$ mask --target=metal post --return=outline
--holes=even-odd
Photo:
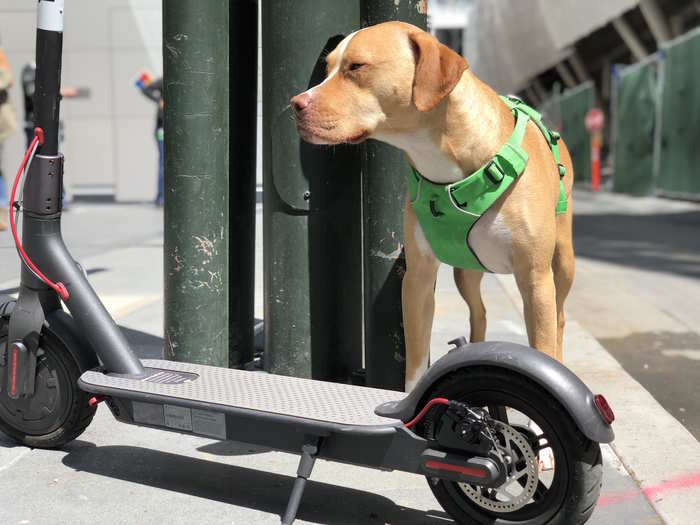
[[[545,103],[550,97],[549,93],[547,92],[539,78],[535,77],[532,81],[532,86],[535,92],[540,99]]]
[[[229,365],[228,276],[228,212],[229,128],[229,47],[229,2],[225,0],[163,0],[163,35],[165,128],[165,206],[164,259],[165,281],[165,358],[221,366]]]
[[[256,149],[258,53],[258,0],[242,0],[230,5],[235,6],[235,16],[230,17],[229,54],[230,71],[229,84],[231,92],[230,98],[236,102],[230,105],[229,181],[229,259],[228,263],[229,279],[229,365],[236,368],[253,360],[254,321],[255,233]]]
[[[391,389],[403,390],[405,373],[405,346],[402,322],[401,293],[401,284],[405,268],[405,261],[402,250],[403,229],[402,224],[402,212],[405,202],[409,166],[404,154],[391,146],[369,140],[363,147],[362,182],[363,188],[364,292],[364,307],[365,359],[368,385]],[[363,27],[390,20],[401,20],[426,29],[426,0],[405,0],[401,2],[390,0],[361,0],[361,14]]]
[[[605,101],[609,100],[611,96],[611,61],[609,57],[605,56],[602,61],[601,72],[601,81],[600,90],[602,99]]]
[[[656,41],[657,47],[671,39],[671,30],[667,19],[656,0],[640,0],[639,5],[641,11]]]
[[[646,48],[629,24],[624,18],[622,14],[611,21],[611,23],[621,38],[630,50],[635,60],[638,61],[643,59],[649,54]]]
[[[571,68],[576,76],[577,83],[581,83],[585,81],[591,79],[590,74],[586,66],[577,51],[574,50],[568,58],[568,62]]]
[[[341,0],[294,0],[266,0],[262,6],[263,38],[263,148],[265,319],[265,367],[273,373],[345,381],[350,373],[361,366],[361,311],[360,162],[358,148],[348,146],[326,147],[310,146],[299,139],[288,103],[291,97],[321,81],[325,76],[325,56],[348,34],[356,29],[360,19],[358,2]]]
[[[577,85],[577,81],[571,73],[566,66],[565,62],[560,62],[555,65],[555,69],[568,89],[573,88]]]

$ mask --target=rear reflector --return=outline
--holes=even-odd
[[[594,402],[601,416],[606,423],[610,424],[614,421],[615,417],[613,411],[606,400],[603,395],[598,394],[594,396]]]
[[[486,478],[488,473],[482,469],[459,465],[444,463],[433,460],[429,460],[425,462],[425,467],[429,469],[446,471],[460,473],[472,477],[481,479]]]

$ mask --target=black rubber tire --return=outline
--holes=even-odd
[[[41,337],[39,347],[43,351],[43,355],[37,358],[37,374],[43,366],[50,366],[60,372],[55,375],[60,382],[59,391],[62,397],[59,401],[61,405],[60,414],[55,423],[44,433],[29,432],[25,429],[18,428],[3,417],[3,408],[0,406],[0,430],[19,444],[35,448],[59,448],[78,437],[92,421],[97,407],[89,405],[90,395],[78,388],[77,381],[81,374],[81,370],[71,354],[58,339],[49,332],[44,332]],[[0,343],[5,343],[7,338],[8,320],[3,318],[0,322]],[[4,392],[0,392],[0,396],[4,397],[3,402],[7,403],[11,402]]]
[[[508,513],[498,513],[485,510],[469,499],[455,482],[428,478],[428,483],[436,498],[450,516],[459,524],[518,525],[581,525],[591,517],[600,493],[602,482],[602,462],[599,444],[591,441],[584,436],[560,403],[540,386],[522,375],[507,370],[490,367],[476,367],[457,371],[445,377],[424,400],[440,397],[468,402],[472,399],[482,401],[488,399],[515,408],[531,417],[544,432],[555,455],[555,477],[545,496],[538,506],[546,506],[536,516],[531,513],[541,510],[531,508],[529,516],[525,506],[519,511]]]

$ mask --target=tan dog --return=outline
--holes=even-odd
[[[463,58],[414,25],[390,22],[362,29],[346,37],[327,57],[327,77],[322,83],[290,99],[301,138],[313,144],[358,143],[370,137],[403,149],[409,161],[425,178],[437,183],[450,183],[464,178],[488,162],[508,139],[514,128],[514,116],[494,91],[472,74]],[[533,123],[529,122],[522,146],[530,156],[526,170],[472,228],[468,242],[484,266],[495,273],[513,273],[524,302],[524,315],[530,345],[561,361],[564,320],[563,304],[573,282],[574,258],[571,234],[571,190],[574,172],[568,149],[560,142],[561,163],[566,167],[564,187],[568,202],[567,214],[554,215],[560,187],[557,167],[545,138]],[[403,281],[402,303],[407,350],[406,363],[406,389],[410,391],[427,367],[434,310],[434,285],[440,263],[429,246],[410,203],[404,209],[404,230],[407,271]],[[485,340],[486,314],[480,291],[482,272],[455,268],[454,277],[458,290],[469,306],[471,342]]]

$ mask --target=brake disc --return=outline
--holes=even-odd
[[[538,465],[537,458],[527,438],[508,425],[499,421],[495,421],[493,429],[497,441],[501,436],[504,444],[499,447],[501,453],[510,456],[512,465],[524,465],[520,469],[509,472],[505,482],[500,487],[490,488],[464,483],[458,484],[469,499],[482,508],[495,512],[511,512],[519,509],[528,503],[535,493],[538,483]]]

